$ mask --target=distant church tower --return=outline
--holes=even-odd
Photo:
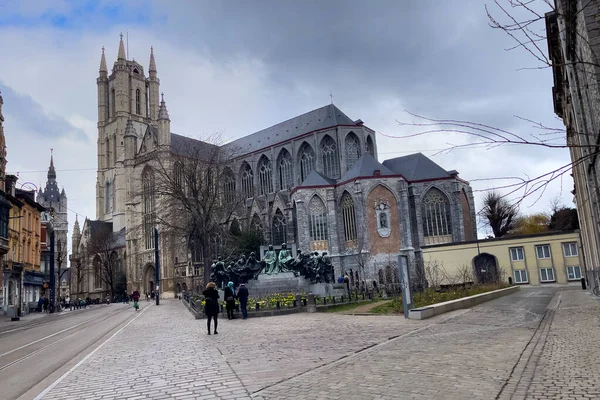
[[[98,97],[98,135],[97,148],[98,164],[96,190],[96,219],[113,223],[113,231],[117,232],[126,226],[127,170],[125,164],[126,148],[125,141],[135,143],[137,148],[129,150],[136,154],[148,127],[159,127],[159,84],[153,50],[151,48],[148,76],[144,75],[144,67],[134,60],[127,60],[122,35],[121,36],[117,59],[109,76],[103,47],[100,64],[99,75],[97,79]],[[125,139],[134,136],[136,140]]]
[[[47,175],[47,180],[45,190],[40,187],[37,198],[37,202],[47,209],[53,216],[53,224],[55,232],[55,242],[58,252],[58,247],[59,239],[63,251],[62,258],[66,259],[67,247],[68,221],[67,198],[64,187],[60,192],[56,178],[56,173],[53,161],[53,155],[51,154],[50,164]],[[67,268],[66,260],[61,268]]]

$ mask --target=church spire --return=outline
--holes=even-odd
[[[153,51],[153,47],[151,45],[151,50],[149,66],[149,72],[157,72],[157,69],[154,55]]]
[[[104,49],[104,45],[102,48],[101,60],[100,63],[100,67],[99,72],[102,73],[107,73],[107,67],[105,55]]]
[[[123,42],[123,36],[121,32],[120,37],[120,39],[118,55],[118,60],[124,60],[126,59],[124,43]]]
[[[158,120],[170,120],[165,101],[164,100],[164,93],[161,93],[161,101],[158,114]]]
[[[80,234],[80,228],[78,220],[78,216],[76,213],[76,218],[73,229],[73,236],[79,236]]]
[[[56,178],[56,173],[55,168],[53,162],[53,149],[51,149],[51,158],[47,176],[48,180],[55,180]]]

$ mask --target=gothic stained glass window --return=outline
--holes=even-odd
[[[142,185],[143,209],[144,227],[145,249],[154,249],[154,231],[156,215],[155,206],[155,190],[154,173],[151,168],[146,167],[142,174]]]
[[[99,256],[97,255],[94,259],[93,265],[94,271],[94,288],[101,288],[102,286],[102,277],[101,264],[101,260]]]
[[[241,170],[241,180],[242,192],[245,198],[249,198],[253,197],[254,193],[253,173],[252,169],[248,163],[243,163]]]
[[[360,146],[358,138],[352,131],[346,136],[345,143],[345,147],[346,169],[348,170],[357,162],[360,157]]]
[[[107,213],[110,211],[111,203],[112,205],[111,196],[112,192],[111,187],[111,185],[109,181],[107,181],[105,185],[105,213]]]
[[[309,217],[310,215],[309,225],[310,237],[311,241],[323,241],[328,240],[327,219],[327,215],[325,205],[321,199],[317,196],[313,196],[309,204]]]
[[[259,195],[265,195],[273,192],[273,185],[272,172],[271,161],[267,157],[263,155],[260,159],[258,163]]]
[[[224,183],[223,181],[224,189],[224,199],[226,204],[232,204],[235,202],[236,194],[236,183],[235,176],[229,168],[224,171]]]
[[[281,210],[277,209],[272,222],[272,243],[274,246],[278,246],[282,244],[287,242],[287,222]]]
[[[254,231],[254,232],[261,233],[263,229],[261,220],[258,214],[254,214],[251,220],[251,222],[250,229]]]
[[[136,97],[135,99],[136,103],[135,107],[136,111],[136,114],[141,115],[141,94],[140,89],[136,89]]]
[[[313,149],[308,143],[304,142],[301,146],[298,155],[300,167],[300,183],[304,181],[309,174],[314,168],[315,162],[315,154]]]
[[[422,202],[422,218],[424,237],[432,237],[447,236],[451,235],[450,204],[448,198],[438,189],[432,188],[425,195]]]
[[[337,146],[336,142],[328,135],[323,138],[321,142],[321,146],[323,166],[323,171],[326,176],[333,179],[338,179],[340,176],[340,171],[339,158]]]
[[[111,102],[110,107],[111,113],[111,117],[115,117],[116,111],[116,95],[114,87],[111,91]]]
[[[341,204],[343,222],[345,238],[346,241],[352,241],[357,239],[356,221],[355,208],[354,202],[351,195],[347,192],[345,192],[342,197]]]
[[[282,149],[279,155],[277,163],[278,185],[279,190],[290,190],[293,185],[293,167],[292,158],[290,154],[286,149]]]

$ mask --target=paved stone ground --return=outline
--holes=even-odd
[[[409,321],[401,317],[352,316],[327,313],[294,315],[219,322],[219,335],[206,336],[205,320],[193,320],[179,301],[165,301],[158,307],[150,307],[138,318],[48,393],[45,399],[224,399],[430,399],[562,398],[599,398],[600,358],[596,350],[585,353],[584,344],[592,343],[596,348],[600,338],[598,301],[581,291],[531,288],[468,310],[464,310],[422,321]]]

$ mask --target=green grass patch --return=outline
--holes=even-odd
[[[418,308],[430,305],[458,299],[492,291],[509,287],[505,284],[495,284],[493,285],[480,285],[463,288],[456,288],[445,291],[439,291],[429,288],[422,292],[417,293],[413,293],[414,308]],[[394,314],[403,313],[403,305],[401,297],[395,297],[389,302],[378,306],[372,309],[369,313],[380,314]]]
[[[329,307],[328,308],[323,311],[325,312],[343,312],[352,310],[360,306],[374,303],[374,302],[379,301],[381,300],[375,300],[371,301],[362,301],[354,303],[349,303],[341,304]]]

